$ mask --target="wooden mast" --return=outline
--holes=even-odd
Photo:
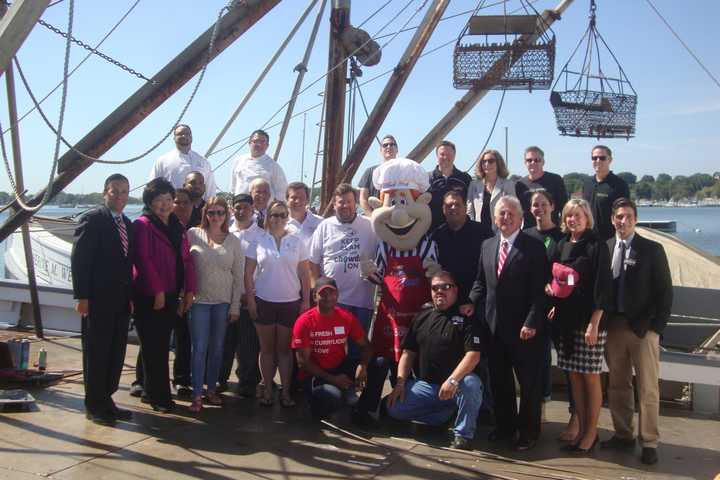
[[[18,120],[13,67],[10,61],[4,71],[6,80],[7,97],[13,157],[13,164],[15,176],[16,195],[22,196],[25,191]],[[33,323],[37,338],[44,338],[43,326],[35,271],[28,222],[22,224],[21,233],[33,314]],[[7,8],[4,1],[0,0],[0,18],[6,14]]]
[[[435,0],[428,9],[423,20],[394,70],[385,87],[363,127],[347,157],[337,178],[337,183],[347,182],[351,181],[374,139],[394,104],[399,94],[442,16],[448,5],[450,0]],[[330,179],[336,177],[325,177],[326,182]]]
[[[329,73],[327,77],[325,93],[326,97],[325,102],[325,129],[320,210],[324,211],[332,202],[335,183],[341,163],[344,133],[344,119],[347,66],[346,52],[341,40],[343,32],[350,24],[350,0],[332,0],[330,39],[329,45],[328,68]]]
[[[98,157],[106,152],[202,69],[206,60],[213,27],[210,27],[157,74],[153,78],[156,84],[146,83],[75,145],[78,150],[93,157]],[[209,60],[214,59],[267,13],[278,4],[280,0],[248,0],[239,3],[221,18],[214,46]],[[94,163],[77,154],[74,150],[70,150],[60,158],[59,173],[55,178],[51,190],[51,199]],[[31,217],[32,213],[21,210],[13,212],[0,229],[0,241],[4,240],[14,231]],[[45,192],[44,188],[27,202],[31,206],[39,204]],[[12,203],[13,208],[18,208],[17,202]]]
[[[2,13],[0,23],[0,76],[6,70],[15,54],[34,27],[36,23],[49,4],[50,0],[15,0],[9,10],[7,8],[6,0],[0,0],[0,8],[2,8]]]

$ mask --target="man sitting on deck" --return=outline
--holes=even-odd
[[[387,361],[381,357],[372,361],[372,350],[365,333],[357,318],[351,313],[337,306],[338,290],[335,280],[328,277],[321,277],[315,282],[314,293],[317,306],[303,313],[296,321],[293,329],[292,346],[295,350],[298,364],[300,369],[299,376],[303,384],[303,389],[309,404],[313,420],[319,420],[329,415],[354,399],[355,390],[362,390],[362,394],[353,409],[353,423],[363,426],[370,426],[375,423],[368,413],[377,409],[388,369]],[[348,337],[357,343],[361,351],[360,362],[347,357],[346,348]]]

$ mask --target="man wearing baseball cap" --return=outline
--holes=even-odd
[[[306,311],[295,322],[292,338],[292,347],[295,351],[300,370],[299,375],[314,420],[320,420],[353,401],[355,392],[362,390],[362,394],[353,408],[352,422],[364,426],[372,426],[375,422],[369,413],[377,409],[388,367],[387,361],[382,358],[372,360],[372,349],[367,339],[366,334],[357,318],[350,312],[337,306],[338,288],[334,279],[324,276],[315,281],[314,296],[317,306]],[[348,337],[360,347],[361,356],[359,361],[348,358],[346,353]]]

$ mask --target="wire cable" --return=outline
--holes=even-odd
[[[720,82],[710,71],[703,63],[699,58],[682,39],[676,31],[672,27],[655,6],[651,0],[646,0],[647,3],[681,44],[685,49],[705,72],[719,88],[720,86]]]
[[[494,132],[502,107],[503,107],[505,95],[507,90],[503,90],[501,98],[491,129],[485,142],[481,150],[479,151],[484,152]],[[476,164],[480,159],[479,155],[476,159],[465,172],[469,172]]]
[[[135,8],[139,4],[140,0],[136,0],[126,12],[93,48],[95,49],[99,48],[130,14]],[[69,72],[69,76],[71,76],[93,55],[91,51]],[[56,90],[62,86],[62,80],[42,98],[38,103],[41,104],[51,96]],[[18,118],[17,123],[18,124],[26,117],[35,111],[35,107],[31,107],[28,111]],[[9,127],[2,132],[3,136],[10,131],[11,127]],[[64,0],[59,0],[59,1],[51,5],[52,6]]]

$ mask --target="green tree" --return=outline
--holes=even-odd
[[[639,199],[649,200],[653,198],[653,185],[649,182],[645,182],[641,181],[634,186],[634,196]]]
[[[655,178],[651,175],[645,175],[641,178],[640,182],[654,183],[655,182]]]
[[[668,174],[664,173],[660,173],[656,178],[656,182],[665,182],[669,183],[672,181],[672,177]]]
[[[637,177],[635,174],[628,172],[621,172],[617,174],[617,176],[623,179],[629,186],[633,185],[637,183]]]
[[[568,192],[571,196],[575,193],[581,192],[584,182],[590,178],[590,176],[583,173],[573,172],[563,176],[564,183]]]

